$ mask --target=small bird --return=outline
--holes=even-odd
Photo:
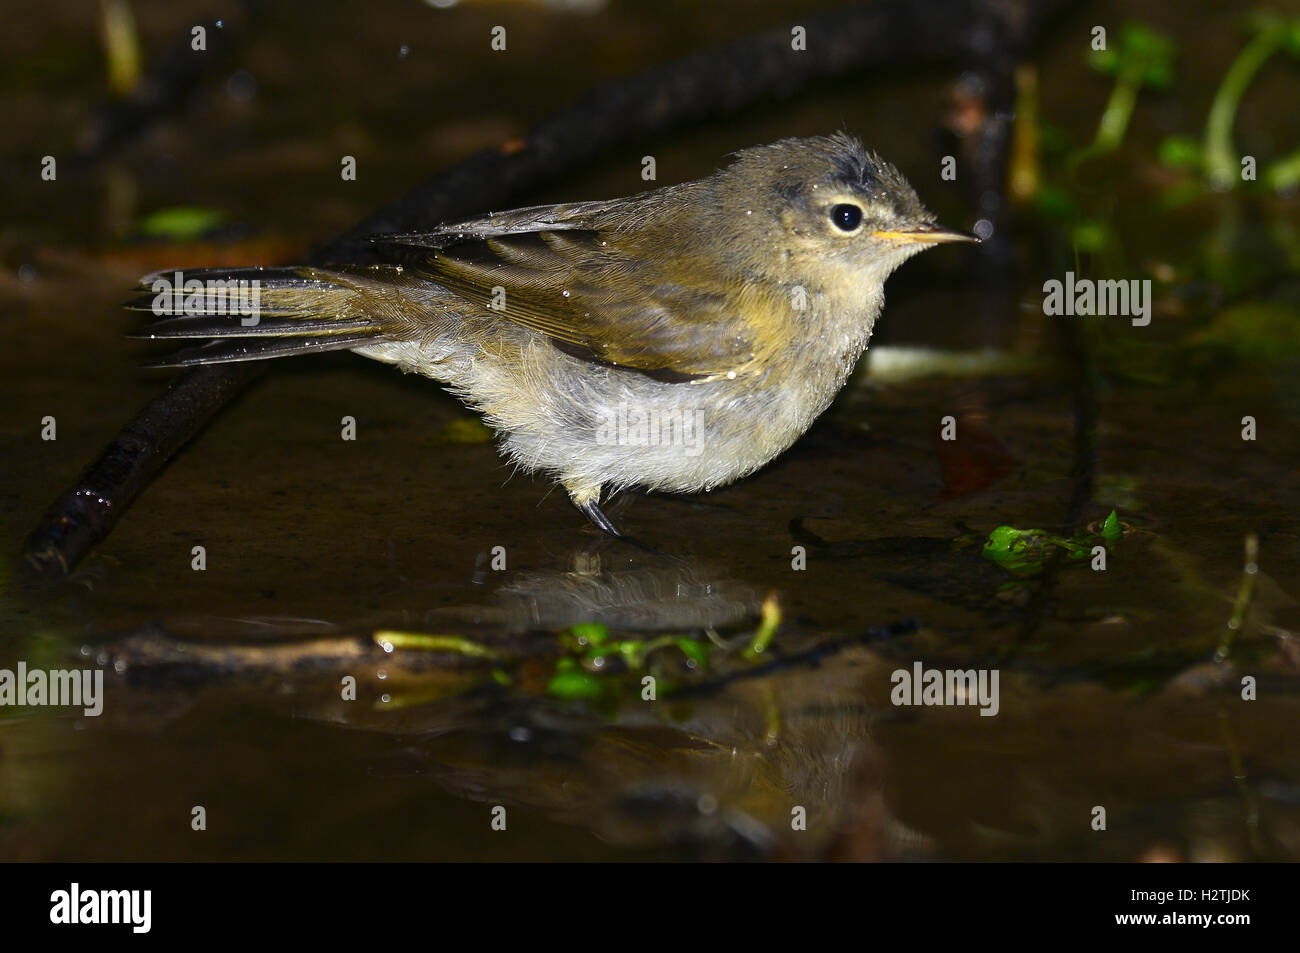
[[[942,228],[898,170],[841,132],[827,137],[789,139],[736,152],[731,163],[708,177],[617,199],[515,209],[417,234],[379,236],[390,265],[221,269],[145,276],[135,307],[159,316],[138,337],[215,339],[181,351],[158,366],[209,364],[344,349],[438,380],[484,418],[515,465],[558,480],[582,514],[607,534],[620,535],[600,507],[602,496],[630,487],[691,494],[726,485],[759,469],[793,444],[831,403],[865,349],[883,304],[885,279],[907,258],[939,243],[979,240],[963,232]]]

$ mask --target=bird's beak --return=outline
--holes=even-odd
[[[959,242],[981,242],[980,238],[973,234],[936,225],[924,225],[915,229],[899,231],[879,231],[872,233],[875,238],[903,243],[916,243],[929,244]]]

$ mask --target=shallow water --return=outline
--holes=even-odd
[[[1209,196],[1168,213],[1157,202],[1173,175],[1150,158],[1163,134],[1200,129],[1207,103],[1242,39],[1218,4],[1101,3],[1064,20],[1039,56],[1042,116],[1079,143],[1089,137],[1110,86],[1082,64],[1090,25],[1144,20],[1176,36],[1182,57],[1175,91],[1142,102],[1126,150],[1083,167],[1078,193],[1123,239],[1124,278],[1160,275],[1150,327],[1092,318],[1084,353],[1041,308],[1042,282],[1073,267],[1068,238],[1025,215],[1016,242],[1019,278],[1005,293],[968,280],[962,251],[940,248],[896,274],[871,356],[834,407],[796,447],[751,479],[703,497],[622,496],[610,513],[644,548],[602,538],[544,481],[511,472],[458,404],[431,385],[346,354],[291,361],[269,373],[186,449],[54,595],[18,587],[12,555],[45,507],[168,376],[137,367],[152,351],[123,337],[134,319],[117,308],[140,273],[171,264],[290,260],[434,170],[510,136],[599,80],[784,20],[778,5],[613,5],[597,15],[560,14],[534,4],[385,5],[360,20],[346,10],[277,13],[230,63],[256,79],[209,85],[188,110],[83,174],[32,186],[23,163],[70,143],[89,105],[105,95],[91,29],[59,2],[0,49],[30,83],[3,98],[12,209],[0,238],[0,372],[10,412],[0,417],[0,527],[12,577],[0,611],[0,668],[89,666],[106,672],[103,715],[0,707],[0,856],[18,859],[1086,859],[1294,860],[1300,852],[1299,629],[1300,303],[1295,196]],[[968,224],[957,187],[932,174],[948,76],[920,73],[844,83],[653,145],[662,182],[705,174],[732,148],[846,126],[899,165],[946,222]],[[1106,546],[1105,571],[1062,557],[1020,578],[980,554],[996,526],[1083,535],[1115,509],[1124,535]],[[1300,144],[1293,66],[1273,63],[1241,107],[1237,142],[1270,157]],[[925,668],[998,671],[998,710],[893,704],[893,674]],[[122,230],[145,213],[180,203],[221,209],[237,227],[201,245],[141,245]],[[702,646],[707,665],[672,644],[620,675],[614,652],[584,669],[567,627],[592,623],[627,643],[671,636]],[[534,196],[536,202],[622,194],[639,189],[640,147]],[[1074,430],[1090,393],[1096,401],[1096,468],[1077,526],[1066,528],[1080,484]],[[496,659],[376,645],[384,630],[459,636],[496,653]],[[1249,533],[1259,537],[1258,571],[1226,664],[1211,661],[1235,609]],[[157,49],[185,19],[166,4],[134,4],[148,48]],[[472,46],[504,15],[521,41],[486,70]],[[782,619],[768,652],[743,657],[770,593]],[[597,698],[556,698],[554,678],[568,657]],[[577,45],[590,57],[557,71],[554,51]],[[359,156],[358,181],[337,180],[341,154]],[[666,691],[646,702],[640,677],[652,671]],[[193,806],[207,808],[207,832],[190,829]],[[339,440],[339,421],[350,414],[359,439]],[[39,439],[44,416],[57,419],[57,441]],[[957,440],[940,439],[943,417],[956,418]],[[1242,440],[1244,415],[1257,419],[1258,438]],[[1257,699],[1242,700],[1241,677],[1255,678]],[[193,546],[206,548],[206,570],[191,569]]]

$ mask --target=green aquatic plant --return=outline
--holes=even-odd
[[[547,683],[546,693],[554,697],[567,700],[594,700],[604,696],[608,687],[607,681],[581,669],[575,659],[563,658],[557,661],[554,673]]]
[[[1232,134],[1238,108],[1246,91],[1264,64],[1280,50],[1300,59],[1300,17],[1288,18],[1268,13],[1256,13],[1248,21],[1254,35],[1225,74],[1213,100],[1207,119],[1202,144],[1202,164],[1207,179],[1214,188],[1229,189],[1241,181],[1241,157],[1235,147]],[[1268,187],[1279,190],[1296,186],[1300,181],[1300,149],[1268,167],[1260,178]]]
[[[141,42],[134,15],[128,0],[101,0],[100,36],[103,47],[108,85],[115,96],[124,97],[131,95],[140,84],[143,76]]]
[[[139,221],[136,228],[137,234],[144,238],[181,242],[195,240],[228,223],[226,215],[219,210],[197,206],[175,206],[158,210],[146,216]]]
[[[769,594],[763,603],[760,624],[755,634],[742,654],[748,660],[755,660],[767,651],[781,623],[782,618],[778,600],[774,594]]]
[[[1234,639],[1243,628],[1255,594],[1258,578],[1259,536],[1255,533],[1248,533],[1244,543],[1244,563],[1238,593],[1234,603],[1232,614],[1227,623],[1215,652],[1214,660],[1221,663],[1227,661],[1230,655]]]
[[[1084,158],[1114,150],[1123,142],[1142,88],[1167,89],[1173,84],[1176,45],[1170,37],[1138,23],[1129,23],[1122,27],[1117,44],[1090,53],[1089,62],[1092,68],[1105,75],[1114,77],[1114,85],[1101,117],[1092,144],[1076,156],[1076,163]]]
[[[417,633],[393,630],[378,630],[373,635],[373,641],[387,652],[391,652],[397,649],[412,649],[449,652],[476,658],[495,659],[499,656],[495,651],[469,639],[457,636]]]
[[[1221,367],[1229,361],[1242,360],[1260,368],[1285,368],[1294,364],[1300,356],[1300,307],[1285,301],[1246,301],[1220,310],[1210,322],[1190,335],[1187,340],[1191,360]]]
[[[996,563],[1015,575],[1025,577],[1041,573],[1049,558],[1059,551],[1070,561],[1081,561],[1088,558],[1099,543],[1114,543],[1122,537],[1123,529],[1116,512],[1112,510],[1096,532],[1084,533],[1068,539],[1041,529],[1018,529],[1007,525],[999,526],[991,532],[982,550],[982,556]]]
[[[701,672],[712,667],[719,656],[728,656],[750,666],[768,652],[782,621],[778,598],[773,592],[763,601],[759,623],[753,634],[727,643],[711,632],[705,638],[683,633],[660,634],[648,637],[615,638],[606,624],[593,622],[573,624],[558,633],[555,643],[558,653],[544,688],[545,694],[564,700],[616,702],[622,692],[648,675],[655,677],[656,693],[671,694],[677,687],[682,668]],[[386,652],[401,650],[446,652],[472,659],[496,663],[490,676],[504,688],[514,683],[506,668],[522,660],[462,636],[391,630],[375,630],[371,639]]]
[[[1200,140],[1184,135],[1171,135],[1161,142],[1158,151],[1159,160],[1169,168],[1192,171],[1202,175],[1209,186],[1220,191],[1232,190],[1243,182],[1241,155],[1234,142],[1233,131],[1239,108],[1247,91],[1267,62],[1280,52],[1300,60],[1300,17],[1285,17],[1266,12],[1256,12],[1246,20],[1252,36],[1226,71],[1214,95]],[[1267,189],[1283,191],[1300,187],[1300,148],[1276,160],[1258,174],[1258,180]]]
[[[1124,141],[1142,89],[1167,89],[1173,85],[1176,44],[1171,38],[1139,23],[1124,24],[1113,44],[1089,53],[1088,64],[1098,72],[1115,80],[1092,141],[1082,148],[1071,149],[1064,135],[1038,120],[1038,95],[1035,74],[1028,70],[1017,72],[1016,136],[1009,179],[1014,197],[1033,206],[1043,218],[1066,229],[1076,259],[1086,255],[1098,258],[1109,271],[1123,269],[1123,252],[1110,212],[1086,208],[1085,191],[1073,173],[1084,162],[1116,150]],[[1049,176],[1040,166],[1039,143],[1045,152],[1058,152],[1067,175]]]

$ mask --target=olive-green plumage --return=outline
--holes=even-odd
[[[672,492],[698,492],[731,482],[768,462],[797,439],[834,398],[866,346],[883,301],[883,281],[909,256],[938,243],[972,238],[937,226],[910,186],[894,168],[843,134],[750,148],[710,177],[621,199],[518,209],[420,234],[383,237],[394,264],[366,267],[206,270],[184,276],[202,287],[182,300],[144,294],[139,302],[164,318],[144,331],[149,337],[215,338],[170,359],[169,364],[211,363],[344,348],[440,380],[486,418],[517,465],[556,477],[593,523],[616,532],[597,506],[602,493],[633,486]],[[241,281],[257,283],[254,313],[231,315],[216,289]]]

